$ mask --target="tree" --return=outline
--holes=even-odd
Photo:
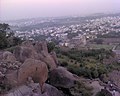
[[[10,28],[8,24],[2,23],[4,24],[0,24],[0,32],[5,32],[9,30],[10,30]]]
[[[98,44],[102,44],[103,42],[103,40],[101,39],[94,39],[94,43],[95,42]]]
[[[4,49],[12,46],[19,45],[17,44],[21,43],[21,39],[17,37],[14,36],[14,34],[10,29],[8,24],[0,24],[0,49]]]
[[[96,78],[98,78],[99,74],[97,70],[96,69],[91,73],[93,73],[93,77]]]
[[[112,95],[108,90],[104,89],[101,90],[101,91],[96,94],[96,96],[112,96]]]
[[[55,43],[53,42],[51,42],[47,44],[48,50],[49,53],[54,50],[55,46]]]
[[[62,61],[60,65],[64,67],[68,66],[68,62],[64,61],[63,62]]]
[[[6,47],[7,47],[8,42],[7,41],[7,31],[10,29],[8,24],[0,24],[0,49],[2,49]]]

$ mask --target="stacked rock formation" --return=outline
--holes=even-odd
[[[47,80],[48,74],[48,70],[52,70],[56,68],[57,66],[55,58],[56,58],[54,55],[54,58],[48,53],[47,46],[46,42],[38,42],[32,43],[34,42],[25,41],[27,42],[23,42],[20,46],[18,46],[15,48],[13,53],[6,51],[4,51],[0,52],[0,59],[1,57],[0,64],[0,78],[1,84],[2,82],[1,78],[5,78],[7,80],[5,80],[6,82],[4,83],[8,84],[13,87],[18,86],[19,86],[26,83],[28,77],[32,77],[34,81],[40,84],[41,90],[42,92],[43,90],[43,86],[46,80]]]
[[[6,95],[3,96],[18,96],[17,94],[19,94],[19,96],[30,96],[32,95],[27,95],[30,94],[35,94],[33,95],[32,96],[64,96],[64,95],[61,90],[60,92],[57,88],[69,88],[74,87],[74,83],[76,80],[76,79],[72,73],[68,72],[65,68],[56,66],[58,65],[58,61],[56,55],[57,54],[53,51],[50,53],[48,53],[47,45],[46,42],[35,42],[25,41],[27,42],[23,42],[21,45],[17,46],[16,47],[13,52],[13,53],[6,51],[1,51],[0,54],[0,84],[6,85],[10,85],[11,88],[16,88],[18,89],[14,89],[14,92],[10,92]],[[44,83],[48,80],[51,85]],[[36,86],[37,83],[40,86]],[[23,90],[18,92],[17,90]],[[50,73],[49,75],[48,77],[48,73]],[[15,94],[17,95],[12,95]],[[49,80],[48,78],[49,76]]]

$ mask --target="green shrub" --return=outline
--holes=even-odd
[[[64,67],[68,66],[68,62],[64,61],[59,64]]]

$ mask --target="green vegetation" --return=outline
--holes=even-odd
[[[99,33],[97,37],[100,38],[120,38],[120,31],[118,32],[111,32],[107,34],[101,35]]]
[[[54,50],[55,46],[55,43],[53,42],[51,42],[47,44],[48,50],[49,53]]]
[[[111,50],[100,49],[96,49],[82,50],[70,49],[72,50],[63,50],[59,48],[56,48],[56,52],[58,56],[58,58],[60,65],[65,67],[71,72],[79,76],[83,76],[91,79],[96,78],[100,78],[101,75],[106,74],[111,71],[119,66],[118,64],[106,64],[104,63],[104,59],[115,58],[113,57],[114,55]]]
[[[113,45],[101,44],[89,44],[89,47],[92,49],[101,49],[112,50],[112,48],[115,46]]]
[[[86,85],[81,81],[76,81],[75,86],[74,87],[70,89],[70,92],[72,96],[92,96],[92,92],[93,88],[91,87],[89,87]]]
[[[0,24],[0,49],[4,49],[7,48],[20,44],[22,42],[20,38],[15,37],[14,34],[10,29],[8,24]]]

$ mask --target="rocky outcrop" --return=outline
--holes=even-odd
[[[48,68],[50,68],[50,70],[52,70],[56,68],[57,67],[57,63],[56,65],[57,61],[55,57],[54,59],[55,55],[54,57],[49,54],[47,48],[47,44],[44,42],[31,43],[33,42],[30,43],[30,42],[25,42],[21,45],[23,46],[19,46],[15,48],[14,53],[15,56],[17,60],[23,63],[24,63],[24,61],[29,58],[30,58],[43,61],[44,62],[47,64]],[[28,45],[26,44],[28,43]]]
[[[10,52],[8,51],[3,51],[2,53],[1,51],[0,60],[2,61],[11,62],[15,62],[16,60],[15,56]]]
[[[50,81],[50,85],[51,84],[54,86],[62,88],[70,88],[74,86],[74,81],[75,83],[76,79],[73,75],[73,74],[68,71],[64,68],[63,67],[59,67],[55,69],[50,72],[50,79],[49,77]]]
[[[39,83],[42,88],[43,86],[43,85],[47,79],[48,75],[48,70],[47,65],[43,62],[39,60],[32,59],[28,59],[21,65],[20,66],[21,62],[19,65],[19,63],[14,66],[13,66],[11,62],[9,66],[9,63],[1,63],[1,66],[7,68],[5,69],[7,70],[1,70],[1,75],[2,74],[4,74],[6,80],[6,84],[10,85],[12,87],[18,86],[19,85],[26,84],[26,82],[28,78],[28,77],[32,77],[34,82],[35,82]],[[0,68],[1,69],[3,68],[0,67]]]
[[[31,96],[31,92],[33,96],[37,94],[39,94],[38,96],[64,96],[62,92],[57,89],[57,87],[60,88],[68,88],[74,87],[74,82],[76,79],[73,75],[72,73],[68,72],[65,68],[61,67],[57,67],[58,62],[57,57],[55,52],[48,53],[47,45],[46,42],[31,42],[27,41],[23,43],[22,42],[21,46],[16,46],[13,52],[13,53],[6,51],[0,52],[0,59],[1,57],[0,64],[0,84],[5,85],[3,84],[8,85],[12,88],[18,88],[11,93],[4,96],[12,96],[13,94],[17,94],[13,96],[17,96],[26,96]],[[45,83],[48,78],[48,70],[50,74],[50,84],[54,85],[53,86],[46,84]],[[39,87],[37,88],[38,92],[39,93],[36,93],[36,87],[35,83],[39,83]],[[18,89],[20,90],[18,93]],[[21,93],[22,91],[22,95]],[[30,94],[28,94],[29,92]],[[3,82],[4,81],[6,82]],[[54,86],[56,87],[53,87]],[[19,89],[20,88],[22,89]],[[24,92],[24,95],[23,94]]]
[[[56,88],[48,84],[46,84],[44,85],[45,89],[45,91],[42,95],[41,93],[39,89],[40,89],[40,87],[38,83],[34,83],[31,87],[29,86],[23,85],[16,89],[12,90],[13,91],[9,93],[4,95],[5,96],[64,96],[62,92],[61,92]]]

